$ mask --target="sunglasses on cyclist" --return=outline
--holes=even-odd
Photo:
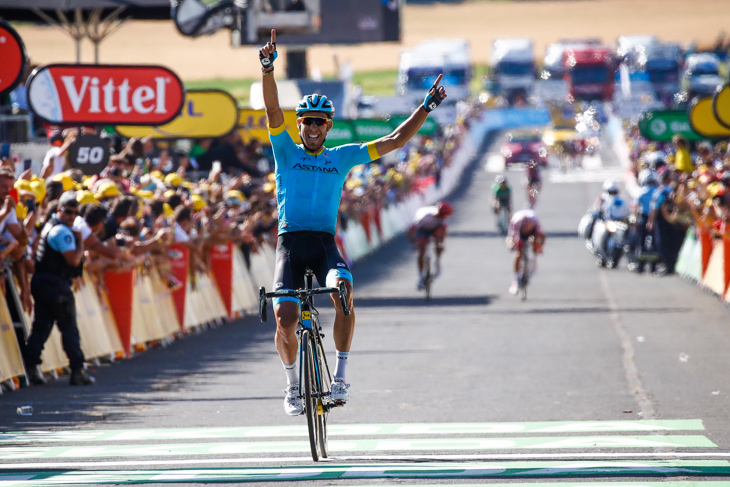
[[[313,123],[317,126],[324,126],[328,121],[329,120],[325,118],[313,117],[305,117],[301,118],[301,123],[308,126],[313,124]]]

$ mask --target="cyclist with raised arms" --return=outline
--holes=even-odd
[[[532,209],[524,209],[515,213],[510,221],[510,225],[506,239],[506,244],[511,251],[516,251],[517,253],[514,263],[514,275],[512,283],[509,289],[510,294],[516,295],[519,291],[518,284],[521,268],[521,261],[525,243],[532,242],[535,255],[542,253],[542,249],[546,238],[536,214]]]
[[[263,97],[275,162],[276,196],[278,211],[278,235],[274,281],[275,290],[294,290],[304,287],[304,273],[307,266],[312,269],[320,285],[336,287],[343,281],[347,289],[350,311],[354,310],[352,276],[347,264],[338,251],[334,238],[341,192],[347,174],[355,166],[373,161],[392,151],[402,147],[416,134],[428,116],[446,97],[445,89],[438,86],[443,77],[439,75],[420,106],[390,134],[368,143],[326,147],[325,138],[333,126],[334,106],[326,96],[319,94],[305,95],[296,109],[298,130],[302,143],[297,145],[287,131],[278,99],[278,91],[274,76],[274,62],[277,58],[275,30],[271,29],[271,41],[258,51],[262,69]],[[296,366],[298,345],[295,331],[298,320],[298,307],[295,298],[282,297],[274,300],[277,328],[275,343],[287,376],[284,407],[286,414],[297,415],[303,413],[303,405],[299,395],[298,370]],[[337,355],[331,399],[344,402],[349,399],[349,386],[345,380],[345,371],[355,325],[355,314],[344,315],[338,296],[331,296],[336,312],[333,332]]]
[[[417,287],[420,290],[424,288],[426,276],[424,269],[424,260],[426,249],[429,239],[435,239],[436,251],[435,270],[434,277],[438,277],[440,273],[440,258],[444,248],[444,243],[447,227],[445,219],[453,213],[453,207],[449,204],[445,202],[439,202],[433,206],[421,207],[415,214],[414,220],[407,232],[407,236],[418,252],[417,264],[418,264],[419,279]]]

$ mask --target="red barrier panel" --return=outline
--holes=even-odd
[[[725,299],[725,295],[727,294],[727,288],[730,283],[730,235],[726,235],[722,237],[722,248],[723,272],[722,277],[725,284],[725,291],[722,295],[722,299]]]
[[[211,247],[210,251],[211,259],[211,270],[226,309],[227,314],[229,319],[233,319],[232,303],[233,293],[233,242],[215,245]]]
[[[360,222],[366,235],[367,241],[372,244],[371,236],[370,223],[370,213],[369,206],[365,206],[367,207],[362,208],[360,214]]]
[[[105,285],[108,291],[108,295],[109,305],[114,317],[124,352],[128,358],[130,354],[131,334],[133,310],[133,300],[135,277],[135,269],[121,272],[107,271],[104,276]]]
[[[701,251],[702,277],[705,273],[709,262],[713,247],[713,244],[711,232],[711,228],[703,225],[698,225],[699,238],[701,247]]]
[[[174,276],[182,285],[179,289],[173,291],[172,294],[179,321],[180,328],[183,332],[185,329],[185,306],[189,269],[189,249],[181,244],[175,244],[169,248],[168,253],[171,270]]]
[[[382,235],[383,235],[382,231],[381,222],[381,207],[380,203],[375,203],[372,207],[373,214],[373,218],[379,238],[382,239]]]

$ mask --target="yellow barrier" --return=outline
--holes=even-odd
[[[702,280],[702,285],[706,288],[719,296],[723,296],[725,292],[724,271],[725,249],[721,240],[715,240],[710,256],[708,264]]]
[[[242,252],[239,247],[234,247],[233,256],[233,293],[232,308],[235,314],[237,312],[242,315],[248,311],[256,309],[258,301],[258,287],[254,285],[250,274],[246,267],[244,257]]]
[[[140,271],[137,272],[133,295],[132,334],[132,345],[160,340],[173,335],[179,330],[170,291],[162,282],[157,269],[152,269],[148,274],[144,274]]]
[[[23,363],[15,332],[14,326],[7,303],[4,299],[0,299],[0,381],[4,381],[25,374]]]
[[[149,273],[137,272],[134,283],[132,302],[131,344],[143,347],[148,343],[174,336],[180,331],[173,295],[157,270],[153,268]],[[115,322],[106,289],[96,282],[85,271],[80,288],[75,293],[78,325],[82,348],[87,359],[102,357],[124,357],[123,341]],[[274,248],[265,244],[260,247],[258,252],[252,255],[250,272],[246,267],[241,250],[234,245],[233,260],[233,310],[241,314],[256,311],[258,304],[258,286],[271,286],[275,256]],[[211,275],[197,273],[195,287],[188,281],[185,311],[185,329],[189,330],[200,325],[224,319],[228,316],[224,302]],[[7,301],[0,298],[0,381],[6,381],[25,374],[19,346]],[[69,361],[63,349],[60,331],[55,326],[44,346],[41,368],[43,372],[54,372],[68,367]],[[27,335],[32,326],[33,316],[23,311],[24,331]],[[19,306],[17,298],[18,288],[17,282],[12,290],[15,308]]]
[[[83,274],[80,288],[75,291],[75,300],[77,324],[81,341],[81,347],[87,360],[102,357],[113,357],[119,349],[115,349],[115,343],[119,342],[116,327],[113,332],[117,336],[116,340],[110,337],[110,330],[104,323],[105,317],[101,309],[100,299],[95,284],[87,273]]]
[[[218,320],[227,318],[227,313],[224,304],[217,287],[210,276],[208,274],[196,273],[196,283],[194,288],[188,280],[187,295],[185,309],[185,329],[188,330],[200,325]]]

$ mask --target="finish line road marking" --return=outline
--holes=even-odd
[[[328,434],[330,438],[339,436],[396,435],[512,434],[519,433],[578,433],[704,431],[702,420],[606,421],[552,422],[500,423],[433,423],[328,425]],[[0,432],[0,443],[31,442],[78,442],[164,440],[231,438],[307,437],[308,433],[307,426],[295,426],[245,427],[223,428],[179,428],[157,429],[46,431]]]
[[[683,435],[669,436],[608,436],[559,438],[551,437],[487,439],[481,438],[427,439],[341,440],[329,441],[330,452],[373,451],[431,451],[503,449],[552,449],[575,448],[585,449],[606,448],[708,448],[717,446],[704,436]],[[257,442],[246,442],[206,443],[100,446],[58,447],[0,447],[0,460],[43,458],[91,458],[129,456],[134,457],[149,456],[200,455],[232,455],[264,453],[303,453],[309,451],[311,445],[306,441]]]
[[[636,460],[641,461],[661,460],[668,461],[683,459],[730,459],[730,453],[703,453],[658,452],[654,453],[579,453],[567,454],[450,454],[396,455],[330,455],[328,459],[322,459],[321,463],[334,462],[396,462],[400,461],[415,462],[464,462],[506,460],[512,461],[521,460],[599,461],[617,460],[622,461]],[[42,468],[51,469],[82,468],[97,469],[102,467],[157,466],[188,466],[192,464],[245,464],[249,463],[264,464],[271,463],[275,464],[298,463],[309,464],[312,456],[299,456],[297,457],[270,457],[182,459],[168,459],[113,461],[39,462],[0,464],[0,467],[7,469],[35,469]]]
[[[677,461],[673,462],[574,462],[566,463],[544,462],[530,462],[483,464],[396,464],[369,466],[332,466],[213,469],[147,470],[124,470],[95,472],[73,471],[46,471],[15,473],[0,472],[0,486],[42,486],[70,484],[83,485],[125,483],[183,482],[283,481],[309,480],[407,478],[472,479],[497,478],[543,478],[553,476],[591,476],[612,477],[632,475],[692,475],[696,476],[723,475],[730,473],[730,464],[724,461],[720,462],[714,461],[694,462]],[[623,484],[601,483],[601,486],[629,485]]]

